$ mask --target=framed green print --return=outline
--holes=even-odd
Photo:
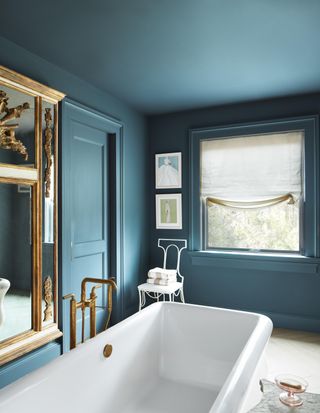
[[[181,194],[157,194],[156,197],[156,229],[182,229],[182,201]]]

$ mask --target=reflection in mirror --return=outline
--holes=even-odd
[[[35,98],[29,95],[0,84],[0,163],[18,165],[32,167],[35,162],[35,138],[34,134],[35,112]]]
[[[42,315],[43,326],[54,321],[53,317],[54,305],[53,294],[54,272],[54,243],[43,243],[42,252],[42,283],[43,287],[42,304]]]
[[[0,341],[1,341],[26,331],[32,329],[32,298],[31,296],[32,286],[32,188],[28,185],[18,185],[14,184],[0,183],[0,277],[2,280],[0,282]]]
[[[48,102],[42,101],[42,120],[43,142],[43,169],[42,173],[43,179],[43,250],[42,264],[43,298],[42,304],[43,320],[44,325],[53,321],[53,300],[54,264],[54,208],[55,182],[54,177],[55,173],[54,166],[54,132],[53,128],[54,122],[54,106]]]
[[[48,195],[47,197],[45,191],[43,191],[44,205],[43,204],[44,216],[44,223],[43,228],[44,234],[43,239],[46,244],[54,244],[54,156],[51,156],[51,160],[52,164],[50,170],[51,168],[51,185],[48,191]]]

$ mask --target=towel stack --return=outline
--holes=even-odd
[[[152,284],[167,286],[173,283],[177,282],[177,271],[175,270],[165,269],[157,267],[150,270],[149,269],[147,283]]]

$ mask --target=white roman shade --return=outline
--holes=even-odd
[[[294,199],[298,199],[302,192],[303,167],[302,162],[303,139],[304,135],[302,131],[292,131],[294,132],[266,134],[207,140],[201,141],[201,196],[234,201],[257,201],[280,197],[291,194]]]

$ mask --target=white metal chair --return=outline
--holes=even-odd
[[[176,265],[177,277],[177,282],[175,282],[166,286],[144,283],[138,286],[139,298],[139,311],[145,306],[146,302],[146,296],[159,301],[162,296],[164,301],[166,301],[166,294],[168,297],[168,301],[174,301],[176,297],[180,296],[181,301],[185,303],[183,287],[184,283],[184,278],[180,272],[180,260],[182,251],[187,248],[187,240],[183,239],[164,239],[160,238],[158,241],[158,247],[162,249],[164,254],[163,263],[163,268],[166,269],[167,267],[167,260],[168,250],[172,247],[177,250],[177,261]]]

